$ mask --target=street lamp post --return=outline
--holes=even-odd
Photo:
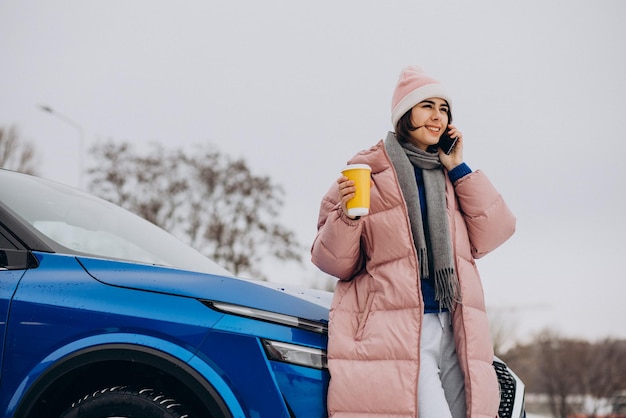
[[[84,131],[81,125],[65,115],[53,109],[52,107],[43,105],[38,105],[39,109],[45,112],[49,113],[54,116],[69,124],[78,130],[79,134],[79,188],[83,190],[84,164]]]

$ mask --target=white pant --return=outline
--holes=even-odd
[[[420,352],[421,356],[418,386],[418,412],[420,418],[464,418],[466,414],[464,379],[457,357],[450,319],[450,313],[425,313],[422,325]]]

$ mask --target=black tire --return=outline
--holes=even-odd
[[[115,386],[102,389],[86,395],[74,403],[65,412],[61,414],[60,418],[190,418],[184,406],[164,394],[149,388],[140,389],[126,386]]]

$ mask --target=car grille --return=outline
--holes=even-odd
[[[516,389],[516,381],[509,372],[505,364],[497,362],[493,363],[497,376],[500,389],[500,402],[498,414],[500,418],[512,418],[515,397]]]

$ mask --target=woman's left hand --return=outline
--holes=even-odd
[[[441,162],[444,166],[449,171],[461,164],[463,161],[463,135],[453,124],[448,125],[449,131],[449,136],[452,138],[457,138],[456,144],[449,155],[444,153],[443,150],[439,149],[439,157]]]

